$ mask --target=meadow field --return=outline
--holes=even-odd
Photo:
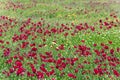
[[[0,80],[120,80],[120,0],[0,0]]]

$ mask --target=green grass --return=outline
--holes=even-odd
[[[63,34],[58,34],[54,36],[54,33],[51,37],[47,36],[43,36],[46,38],[46,42],[43,42],[41,38],[42,35],[35,33],[39,37],[35,40],[33,41],[31,40],[32,36],[28,37],[28,41],[31,43],[35,42],[37,44],[46,44],[46,46],[42,48],[41,48],[37,51],[37,55],[39,55],[39,53],[43,53],[48,51],[52,51],[55,59],[58,59],[57,54],[61,52],[64,57],[79,57],[79,56],[72,54],[76,51],[73,49],[74,45],[85,45],[91,48],[92,56],[88,57],[80,57],[78,61],[77,63],[80,63],[84,61],[84,59],[88,61],[93,62],[96,57],[95,53],[92,51],[95,49],[93,46],[94,43],[97,43],[99,45],[95,48],[97,49],[101,50],[100,43],[104,43],[109,45],[110,48],[114,48],[115,49],[120,46],[120,24],[116,22],[117,26],[109,30],[103,30],[99,29],[99,24],[96,25],[95,23],[98,23],[101,18],[104,21],[106,21],[105,18],[109,18],[109,21],[114,21],[116,20],[109,15],[114,12],[118,15],[118,20],[120,20],[120,14],[119,7],[120,7],[119,3],[110,3],[109,0],[101,0],[97,1],[87,0],[37,0],[10,0],[16,4],[18,4],[15,2],[19,2],[26,8],[24,9],[19,9],[13,10],[11,6],[10,9],[3,9],[7,6],[11,4],[7,3],[11,1],[7,0],[0,0],[0,16],[7,16],[11,18],[15,18],[18,22],[18,25],[13,28],[10,29],[6,32],[4,34],[8,35],[0,37],[0,40],[9,41],[10,43],[9,45],[3,44],[6,48],[7,47],[11,48],[13,52],[12,52],[11,56],[14,56],[15,52],[14,51],[18,46],[19,43],[23,43],[20,41],[13,43],[11,38],[15,34],[13,33],[20,34],[18,30],[22,22],[23,21],[28,20],[26,19],[31,18],[33,22],[41,21],[39,20],[44,17],[45,23],[44,27],[46,27],[47,23],[51,24],[50,25],[50,28],[54,27],[56,23],[63,24],[61,23],[65,24],[68,23],[69,25],[67,26],[71,27],[70,23],[75,23],[73,24],[77,25],[80,23],[87,23],[90,25],[95,27],[95,32],[89,30],[85,32],[90,32],[84,35],[85,31],[80,32],[78,33],[74,36],[69,35],[66,37],[63,36]],[[85,76],[89,76],[91,78],[89,80],[112,80],[106,75],[100,77],[96,75],[96,76],[91,74],[81,75],[82,70],[81,68],[77,74],[76,73],[77,77],[76,80],[87,80]],[[16,76],[14,72],[10,77],[6,78],[5,77],[2,73],[0,73],[0,80],[37,80],[37,76],[31,79],[26,76],[28,75],[22,76],[24,77],[18,76]],[[4,70],[6,70],[11,67],[11,65],[5,64],[5,62],[7,58],[1,57],[0,64],[0,72]],[[62,77],[59,76],[59,71],[56,70],[57,76],[51,76],[50,78],[46,77],[46,80],[50,80],[51,77],[56,78],[56,80],[73,80],[66,75],[68,74],[66,74]],[[65,44],[65,50],[61,51],[57,51],[54,49],[60,45],[61,44]],[[89,67],[86,63],[85,68],[85,69],[89,70],[88,69],[92,70],[98,65],[94,64],[90,64],[90,66]],[[28,66],[26,66],[26,63],[30,61],[31,62],[33,62],[33,59],[26,59],[24,65],[25,68],[30,70]],[[21,54],[30,51],[30,47],[25,48],[27,49],[20,50]],[[69,68],[65,68],[64,72],[73,72],[73,70]],[[41,59],[38,64],[34,66],[38,69],[41,63]],[[113,40],[113,44],[111,45],[107,44],[109,40]],[[2,48],[1,50],[0,48],[0,56],[2,56],[3,52]],[[116,52],[115,56],[117,56],[120,60],[120,55]],[[49,63],[45,65],[48,67],[54,64]],[[120,80],[117,78],[113,75],[114,80]],[[119,67],[117,65],[116,69],[120,72]],[[85,43],[82,43],[81,40],[85,39]],[[52,43],[55,39],[57,43],[55,44]],[[102,34],[98,35],[96,32],[100,32]],[[30,9],[25,7],[30,6]],[[68,32],[69,33],[73,32],[72,31],[72,30]],[[34,1],[37,1],[37,3],[34,3]],[[103,6],[103,3],[107,4]],[[36,4],[36,7],[35,5],[33,6],[32,4]],[[2,21],[0,21],[0,24],[2,24]],[[77,65],[74,65],[75,69]],[[70,51],[69,48],[71,48],[72,49]],[[57,26],[59,28],[60,26],[61,25]],[[92,3],[89,2],[92,1]],[[98,12],[95,11],[98,10]],[[53,37],[57,36],[56,37],[56,38]],[[0,46],[2,46],[1,43]],[[69,65],[66,66],[69,67]],[[93,5],[94,7],[91,6]]]

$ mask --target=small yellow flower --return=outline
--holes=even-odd
[[[54,42],[52,42],[52,44],[57,44]]]

